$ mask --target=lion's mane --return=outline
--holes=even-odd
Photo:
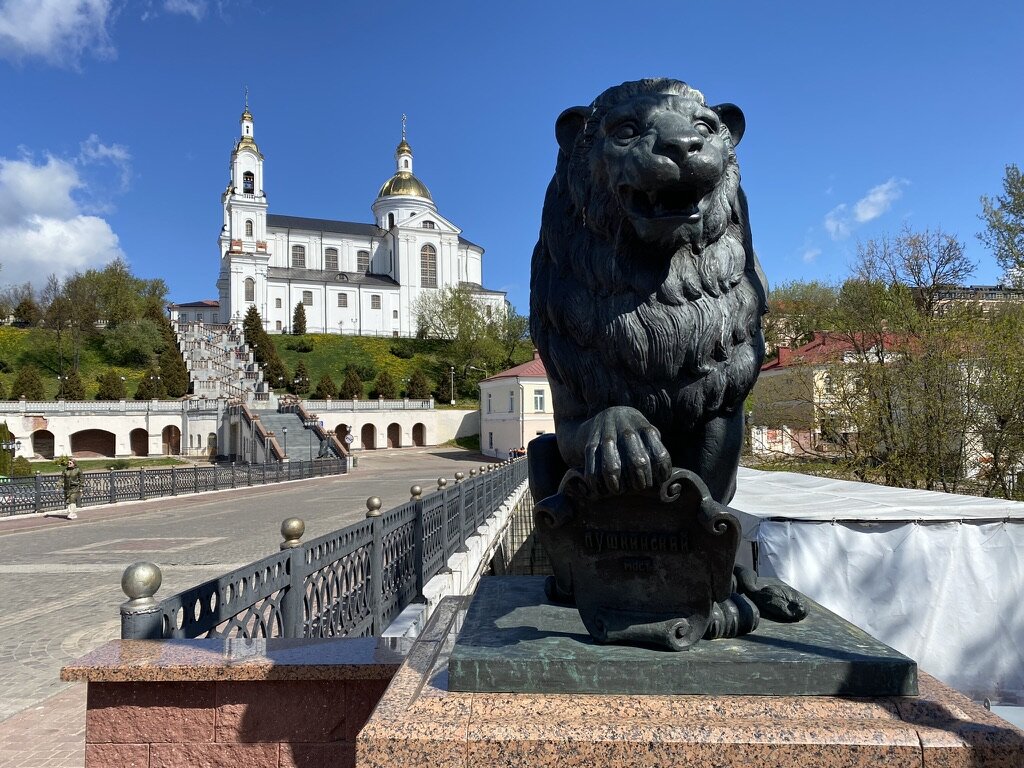
[[[610,88],[597,99],[570,155],[560,151],[555,173],[546,195],[539,240],[533,255],[531,285],[531,332],[555,388],[556,409],[561,386],[576,403],[585,403],[587,417],[615,404],[635,407],[664,433],[688,428],[735,411],[753,386],[765,353],[760,321],[766,307],[766,290],[752,246],[745,199],[739,183],[739,170],[727,129],[723,126],[729,152],[727,170],[717,187],[705,199],[701,238],[668,250],[640,241],[609,187],[602,160],[592,147],[604,113],[620,101],[642,93],[675,93],[704,101],[701,93],[675,80],[646,80]]]

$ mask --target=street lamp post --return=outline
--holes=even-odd
[[[451,395],[451,399],[450,403],[454,406],[455,405],[454,386],[454,366],[450,366]]]
[[[64,391],[65,384],[68,379],[68,375],[58,375],[57,377],[59,382],[58,399],[66,399],[66,394]]]
[[[284,451],[284,458],[288,458],[287,443],[287,437],[288,431],[287,427],[283,427]]]
[[[319,424],[318,419],[312,418],[308,418],[304,420],[304,425],[308,432],[309,440],[309,448],[310,460],[313,460],[312,451],[312,430]]]
[[[13,475],[13,462],[16,452],[21,448],[21,441],[13,438],[3,441],[0,445],[0,449],[11,453],[12,473]]]

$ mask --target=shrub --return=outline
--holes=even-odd
[[[109,370],[97,377],[97,381],[99,388],[95,400],[114,401],[121,400],[126,398],[126,388],[124,379],[115,370]]]
[[[14,458],[11,475],[15,477],[24,477],[31,476],[32,474],[31,464],[27,458],[23,456]]]
[[[314,391],[314,398],[324,400],[333,398],[335,394],[335,385],[329,374],[323,374],[319,380]]]
[[[301,353],[308,353],[313,351],[313,344],[305,338],[301,338],[286,342],[284,348]]]
[[[371,394],[371,398],[395,399],[398,395],[397,386],[392,376],[386,371],[382,371],[375,380],[374,384],[374,388]]]
[[[166,397],[167,395],[162,379],[153,369],[149,369],[145,373],[133,398],[137,400],[162,399]]]
[[[43,383],[39,373],[35,367],[29,365],[21,368],[13,381],[9,395],[9,399],[16,400],[23,396],[28,400],[43,400],[45,396]]]
[[[421,369],[416,369],[408,381],[407,396],[413,399],[426,399],[430,397],[431,386]]]
[[[355,367],[350,365],[346,367],[344,379],[337,395],[343,399],[350,399],[361,398],[363,395],[363,383]]]
[[[77,370],[72,370],[61,380],[57,395],[58,399],[71,400],[85,400],[85,389]]]

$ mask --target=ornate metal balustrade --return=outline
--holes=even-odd
[[[348,457],[282,463],[171,467],[166,469],[133,469],[82,473],[82,507],[132,500],[140,500],[233,488],[260,485],[346,473],[348,469]],[[65,505],[62,474],[38,474],[31,477],[16,477],[0,484],[0,517],[63,509]]]
[[[485,468],[465,479],[459,472],[453,485],[440,478],[437,491],[425,496],[414,486],[411,501],[382,513],[377,497],[367,500],[367,517],[362,521],[308,542],[301,542],[305,524],[295,517],[284,521],[281,530],[284,540],[280,552],[159,601],[154,596],[160,584],[160,569],[146,562],[128,567],[121,583],[130,600],[121,607],[123,639],[240,637],[247,639],[281,636],[314,638],[379,635],[405,607],[422,595],[423,587],[506,500],[528,479],[525,458]],[[532,515],[532,501],[529,509],[518,509],[520,515]]]

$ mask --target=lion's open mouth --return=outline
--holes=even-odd
[[[619,189],[619,198],[630,218],[683,220],[692,221],[700,218],[701,213],[699,207],[700,195],[694,198],[695,191],[687,185],[675,185],[652,191],[641,190],[623,184]]]

